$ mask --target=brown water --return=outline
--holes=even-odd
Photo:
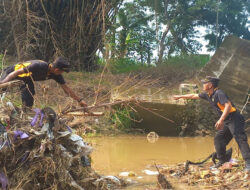
[[[154,143],[150,143],[145,136],[125,136],[121,137],[100,137],[87,139],[87,141],[91,143],[94,148],[92,155],[93,167],[99,174],[119,176],[120,172],[133,172],[137,175],[134,177],[126,177],[139,183],[142,190],[144,185],[155,185],[156,179],[156,175],[150,176],[142,171],[147,169],[153,171],[157,171],[153,165],[154,163],[159,164],[172,164],[184,162],[188,160],[196,161],[207,157],[210,153],[214,152],[213,141],[213,137],[198,137],[190,138],[168,137],[161,137]],[[128,187],[129,190],[133,187]]]

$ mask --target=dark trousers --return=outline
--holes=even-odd
[[[33,82],[32,81],[28,83],[25,83],[25,85],[21,86],[21,96],[23,105],[25,105],[27,107],[32,107],[34,102],[34,98],[33,96],[35,95],[35,91]]]
[[[249,148],[247,136],[244,129],[245,121],[242,115],[237,111],[235,112],[230,114],[229,118],[228,119],[224,121],[224,127],[223,129],[218,131],[215,136],[214,139],[214,143],[218,159],[223,160],[225,156],[226,152],[226,147],[233,137],[234,137],[238,145],[244,160],[250,160],[250,148]]]

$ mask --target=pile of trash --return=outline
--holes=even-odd
[[[0,111],[0,116],[1,120],[0,125],[0,188],[5,189],[18,189],[27,190],[34,189],[38,190],[43,189],[62,189],[81,190],[86,189],[90,190],[103,189],[116,189],[125,184],[122,180],[112,176],[99,176],[91,167],[91,161],[90,154],[93,148],[87,144],[79,135],[73,133],[71,128],[59,120],[53,109],[47,107],[41,110],[36,108],[32,114],[21,114],[22,112],[10,102],[2,104]]]

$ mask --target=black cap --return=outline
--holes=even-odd
[[[208,76],[206,76],[206,78],[200,81],[204,84],[210,82],[212,83],[214,87],[217,87],[219,83],[220,79],[216,77]]]
[[[54,67],[64,71],[68,73],[70,70],[70,63],[62,57],[60,57],[56,58],[56,59],[53,63],[53,65]]]

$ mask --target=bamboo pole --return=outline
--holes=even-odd
[[[94,109],[102,107],[108,107],[120,104],[135,102],[137,102],[137,100],[133,99],[129,100],[123,100],[109,103],[105,103],[97,105],[96,105],[85,107],[78,108],[74,109],[67,110],[61,113],[63,114],[70,113],[68,112],[84,111],[86,110],[91,111],[89,110]]]

